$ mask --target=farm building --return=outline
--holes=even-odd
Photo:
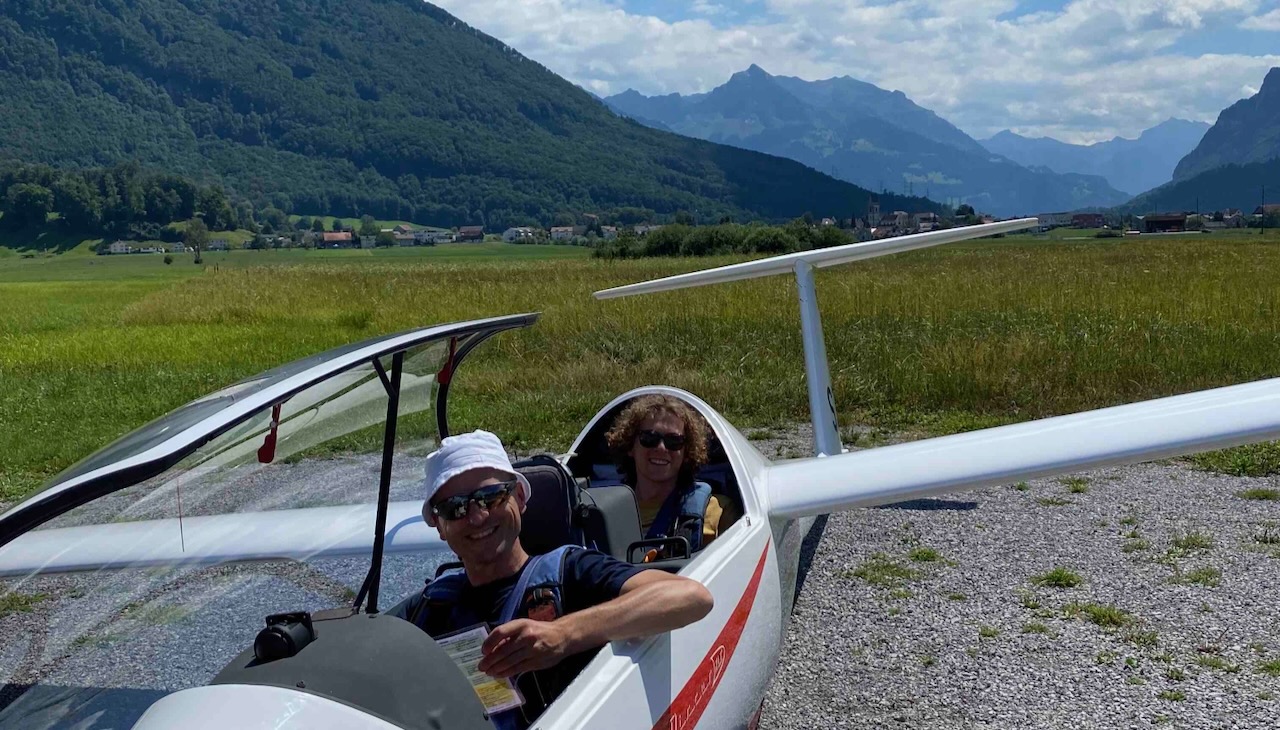
[[[1143,230],[1148,233],[1173,232],[1181,232],[1186,230],[1187,215],[1183,213],[1176,214],[1153,214],[1143,217]]]

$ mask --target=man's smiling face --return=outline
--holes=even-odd
[[[473,502],[468,507],[466,516],[455,520],[423,514],[430,523],[433,519],[438,532],[466,567],[474,563],[492,563],[509,554],[518,539],[525,502],[522,490],[517,487],[509,497],[489,509]],[[498,469],[482,468],[463,472],[448,480],[433,497],[432,503],[437,504],[454,496],[464,496],[484,487],[512,481],[513,476]]]

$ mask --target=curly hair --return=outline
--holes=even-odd
[[[706,425],[700,414],[685,402],[672,396],[655,394],[640,397],[633,400],[622,410],[605,436],[607,444],[628,484],[635,486],[636,474],[634,460],[628,453],[632,448],[642,423],[649,417],[669,413],[684,422],[685,445],[683,449],[684,457],[679,476],[679,484],[683,486],[692,483],[694,473],[708,460],[708,443]]]

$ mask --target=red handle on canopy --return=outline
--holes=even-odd
[[[272,407],[272,413],[269,432],[265,438],[262,446],[257,450],[257,457],[259,462],[265,464],[271,463],[275,457],[279,420],[281,408],[281,404],[277,404]]]

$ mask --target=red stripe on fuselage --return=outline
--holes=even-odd
[[[721,680],[739,642],[760,584],[767,556],[768,541],[765,546],[754,573],[737,605],[719,635],[702,661],[671,704],[653,727],[657,730],[688,730],[696,725],[709,703]]]

